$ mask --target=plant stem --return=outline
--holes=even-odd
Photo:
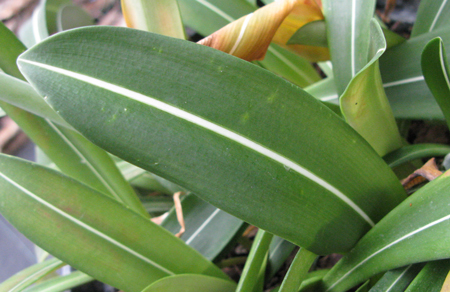
[[[262,265],[264,261],[269,248],[270,243],[273,236],[272,234],[260,229],[256,236],[246,263],[237,287],[236,292],[243,292],[252,291],[258,281],[258,276],[260,272]]]
[[[278,292],[297,292],[301,284],[305,278],[309,269],[314,261],[317,257],[317,255],[303,248],[300,248],[293,261],[286,275]]]

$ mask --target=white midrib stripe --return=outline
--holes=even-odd
[[[421,74],[421,76],[413,77],[406,79],[395,81],[387,83],[384,83],[383,86],[385,88],[387,88],[400,85],[412,83],[422,81],[424,80],[424,78]]]
[[[123,201],[117,193],[110,186],[100,174],[97,170],[89,161],[78,149],[53,123],[48,119],[45,119],[47,122],[53,129],[66,143],[76,154],[81,160],[82,164],[84,162],[88,167],[94,174],[105,187],[113,196],[116,200],[122,203],[123,203]]]
[[[224,18],[225,19],[230,22],[233,22],[235,19],[221,10],[217,7],[205,0],[195,0],[199,3],[203,5],[209,9],[213,11]]]
[[[356,64],[355,57],[356,35],[355,37],[356,31],[356,0],[351,0],[352,2],[352,9],[351,28],[351,67],[352,77],[355,76],[356,72],[356,67],[355,69]]]
[[[438,19],[440,16],[442,12],[444,7],[445,7],[446,3],[449,0],[444,0],[441,5],[431,25],[429,29],[429,32],[431,32],[434,28],[436,24]]]
[[[198,235],[211,221],[220,211],[220,209],[216,209],[202,224],[185,242],[185,243],[189,245]]]
[[[76,79],[95,86],[129,98],[175,116],[227,138],[255,151],[293,170],[309,179],[334,194],[348,205],[354,210],[372,227],[375,225],[371,219],[363,210],[344,194],[336,188],[313,173],[281,155],[231,131],[199,117],[158,100],[130,90],[95,78],[52,66],[20,58],[20,62],[28,63],[41,68]]]
[[[33,273],[24,279],[22,280],[9,290],[7,291],[10,292],[14,292],[30,279],[31,279],[37,276],[46,274],[49,271],[56,268],[61,265],[65,265],[64,263],[60,261],[56,261],[56,262],[49,265]]]
[[[65,282],[59,282],[61,283],[51,285],[50,287],[39,290],[39,292],[58,291],[68,291],[66,290],[67,288],[66,287],[67,283]],[[92,277],[86,274],[82,273],[80,273],[74,277],[71,275],[70,281],[73,283],[75,283],[75,282],[79,285],[80,285],[79,281],[87,282],[90,281],[94,280]],[[62,290],[64,289],[62,288],[66,288],[66,289]]]
[[[253,15],[253,13],[250,13],[245,17],[244,22],[240,30],[239,36],[238,37],[234,45],[228,54],[233,55],[243,38],[243,36],[248,26],[250,20]]]
[[[398,282],[406,273],[412,266],[413,265],[411,265],[407,267],[397,278],[388,288],[385,292],[389,292]]]
[[[349,271],[345,274],[342,277],[326,290],[327,291],[331,290],[334,287],[339,283],[346,278],[354,271],[366,262],[378,254],[389,248],[406,239],[420,232],[449,219],[450,219],[450,215],[446,215],[448,216],[443,217],[428,224],[409,233],[394,241],[382,248],[372,254],[363,260],[355,266]]]
[[[440,58],[440,62],[443,73],[445,79],[447,84],[447,88],[450,89],[450,84],[449,77],[446,70],[446,66],[444,62],[443,47],[442,41],[440,44],[439,50]]]
[[[2,177],[11,184],[24,193],[45,206],[57,213],[68,220],[94,234],[104,239],[109,242],[109,243],[118,247],[153,266],[170,275],[175,275],[175,273],[163,267],[151,260],[126,246],[105,234],[95,229],[90,226],[59,209],[53,205],[34,194],[30,191],[19,184],[1,172],[0,171],[0,176]]]

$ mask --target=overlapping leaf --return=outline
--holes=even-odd
[[[369,291],[372,292],[403,292],[420,271],[423,268],[424,264],[416,264],[414,265],[410,265],[390,271],[386,272],[383,276]]]
[[[25,75],[54,108],[75,128],[101,147],[120,157],[185,187],[212,204],[242,219],[290,240],[319,254],[347,250],[376,222],[404,198],[404,192],[394,175],[387,166],[353,130],[328,109],[302,90],[264,70],[249,63],[210,48],[175,39],[129,29],[100,27],[74,30],[60,34],[40,44],[20,57],[19,63]],[[72,62],[66,62],[69,54]],[[56,88],[54,84],[65,84]]]
[[[32,241],[70,265],[102,281],[126,291],[140,291],[154,281],[166,276],[183,273],[198,273],[223,278],[227,278],[217,267],[161,227],[119,203],[96,191],[55,171],[15,158],[2,155],[0,159],[0,183],[2,191],[0,195],[0,213]],[[23,210],[29,210],[27,216],[23,216]]]
[[[442,259],[450,257],[450,233],[448,228],[450,217],[448,207],[450,200],[448,193],[450,186],[450,178],[447,172],[412,195],[391,212],[360,240],[353,250],[340,261],[324,279],[324,290],[331,291],[344,291],[378,273],[413,263]]]
[[[141,292],[233,292],[236,288],[236,284],[232,282],[217,278],[199,275],[187,274],[185,275],[179,275],[167,277],[160,280],[151,285]]]

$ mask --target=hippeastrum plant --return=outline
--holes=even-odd
[[[450,120],[450,85],[446,49],[450,40],[450,3],[445,0],[422,0],[411,37],[408,41],[388,30],[375,14],[375,0],[304,0],[264,1],[263,8],[248,0],[179,0],[161,1],[123,0],[122,5],[128,28],[92,26],[63,30],[92,23],[85,14],[68,1],[46,0],[38,6],[30,25],[21,32],[22,41],[0,24],[0,85],[0,108],[20,125],[40,149],[37,163],[0,154],[0,213],[40,248],[39,263],[24,270],[0,284],[0,291],[62,291],[96,279],[125,291],[262,291],[297,246],[298,250],[285,277],[273,291],[347,291],[359,285],[358,291],[435,291],[449,287],[450,232],[448,226],[450,218],[450,172],[441,173],[431,162],[422,167],[421,159],[449,154],[450,146],[437,144],[409,145],[399,127],[414,118]],[[331,270],[317,270],[316,258],[334,253],[344,256]],[[240,279],[235,283],[220,268],[244,263]],[[250,249],[248,257],[226,257],[237,241]],[[187,40],[183,24],[206,37],[197,44]],[[79,271],[61,277],[50,274],[67,263]],[[252,243],[244,232],[250,224],[259,228]],[[420,175],[431,182],[410,189]],[[327,77],[322,79],[310,61],[316,62]],[[184,198],[173,205],[170,195]],[[410,174],[403,187],[399,179]]]

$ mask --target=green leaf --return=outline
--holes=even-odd
[[[268,267],[267,278],[270,279],[275,276],[275,275],[279,270],[290,255],[294,250],[296,246],[290,242],[283,239],[275,235],[272,240],[269,248],[268,263]]]
[[[375,20],[372,20],[370,29],[371,41],[369,51],[372,58],[367,65],[356,74],[340,98],[340,104],[343,115],[348,123],[363,137],[364,137],[381,157],[401,147],[403,143],[399,133],[398,128],[384,90],[379,69],[378,62],[379,57],[383,54],[386,49],[386,43],[383,34],[379,25]]]
[[[326,35],[326,23],[322,19],[317,21],[313,21],[306,24],[294,33],[287,43],[288,44],[295,44],[308,45],[322,47],[328,47]]]
[[[0,195],[0,213],[28,238],[55,256],[81,271],[97,279],[126,291],[140,291],[154,281],[170,275],[185,273],[197,273],[227,278],[218,268],[164,229],[106,196],[57,172],[20,159],[2,155],[0,159],[0,186],[3,191]],[[27,216],[21,214],[28,209]]]
[[[123,14],[128,27],[156,33],[181,39],[185,39],[185,33],[178,5],[177,0],[154,0],[150,1],[138,0],[125,0],[121,2]]]
[[[273,235],[263,230],[259,229],[256,235],[242,273],[237,287],[235,292],[241,292],[254,291],[255,287],[257,284],[262,267],[266,268],[265,267],[266,259],[269,246],[272,239]]]
[[[450,12],[450,3],[446,0],[422,0],[420,4],[413,29],[411,34],[411,38],[436,30],[440,28],[448,25],[450,21],[448,16]]]
[[[392,168],[408,162],[415,160],[429,157],[444,156],[450,153],[450,146],[446,145],[436,144],[417,144],[405,146],[384,156],[383,158],[388,165]]]
[[[36,264],[35,264],[17,273],[11,277],[0,284],[0,292],[11,292],[20,291],[36,282],[52,272],[55,271],[66,264],[55,258]]]
[[[370,23],[374,14],[375,0],[345,0],[341,1],[323,0],[323,10],[326,21],[327,38],[333,65],[333,70],[338,93],[341,94],[345,89],[350,81],[361,69],[365,67],[368,61],[368,57],[370,38]]]
[[[166,277],[152,284],[148,287],[141,292],[234,292],[236,288],[236,284],[232,282],[217,278],[199,275],[183,274],[185,275],[178,275],[174,276]]]
[[[369,292],[403,292],[420,271],[423,268],[424,264],[416,264],[414,265],[410,265],[390,271],[386,272],[380,280],[371,288]]]
[[[61,276],[47,280],[41,283],[39,283],[24,290],[21,291],[25,292],[59,292],[67,290],[84,284],[90,282],[94,280],[93,278],[79,271],[77,271],[65,276]]]
[[[441,291],[443,285],[447,275],[450,269],[450,260],[444,260],[438,261],[427,263],[424,268],[420,272],[404,292],[419,292],[423,291],[432,292],[437,292]]]
[[[58,32],[79,27],[86,26],[94,25],[94,20],[85,10],[78,6],[72,4],[68,4],[62,6],[58,9],[56,23]]]
[[[295,257],[285,277],[279,290],[279,292],[297,292],[299,289],[301,284],[307,276],[307,273],[311,267],[311,266],[317,257],[318,256],[302,248],[300,248]]]
[[[377,221],[405,198],[404,191],[394,174],[358,134],[321,103],[297,87],[265,70],[214,49],[184,41],[131,29],[107,27],[93,27],[64,32],[36,46],[20,57],[19,64],[29,80],[66,121],[96,144],[119,157],[188,189],[206,201],[243,220],[267,230],[319,254],[348,250]],[[81,49],[76,44],[82,41],[87,44]],[[186,86],[187,80],[196,87]],[[66,48],[61,56],[61,45]],[[65,86],[54,88],[55,83]],[[69,54],[71,62],[66,62]],[[333,164],[332,168],[323,164]]]
[[[409,197],[384,218],[360,240],[353,250],[343,257],[324,279],[324,285],[328,291],[344,291],[381,272],[414,263],[441,259],[450,257],[450,234],[448,230],[448,224],[450,217],[448,210],[450,199],[448,192],[450,185],[450,178],[448,172],[431,182]]]
[[[186,227],[185,233],[180,237],[184,242],[199,252],[208,259],[212,261],[220,254],[229,243],[242,229],[244,222],[237,218],[221,210],[202,200],[193,194],[188,194],[182,201],[182,205],[183,215]],[[180,226],[177,219],[175,210],[173,209],[161,225],[175,235],[180,231]]]
[[[443,113],[448,125],[450,125],[450,89],[449,70],[445,51],[442,39],[438,37],[429,42],[423,51],[421,61],[423,75],[430,90],[435,98]]]
[[[201,0],[197,1],[183,0],[179,0],[180,9],[184,23],[199,33],[205,36],[209,35],[237,19],[247,14],[253,13],[257,7],[243,0],[230,0],[226,1],[214,0]],[[290,51],[274,44],[271,44],[268,50],[264,60],[257,62],[263,67],[287,79],[297,85],[303,87],[320,80],[319,76],[310,62]]]

